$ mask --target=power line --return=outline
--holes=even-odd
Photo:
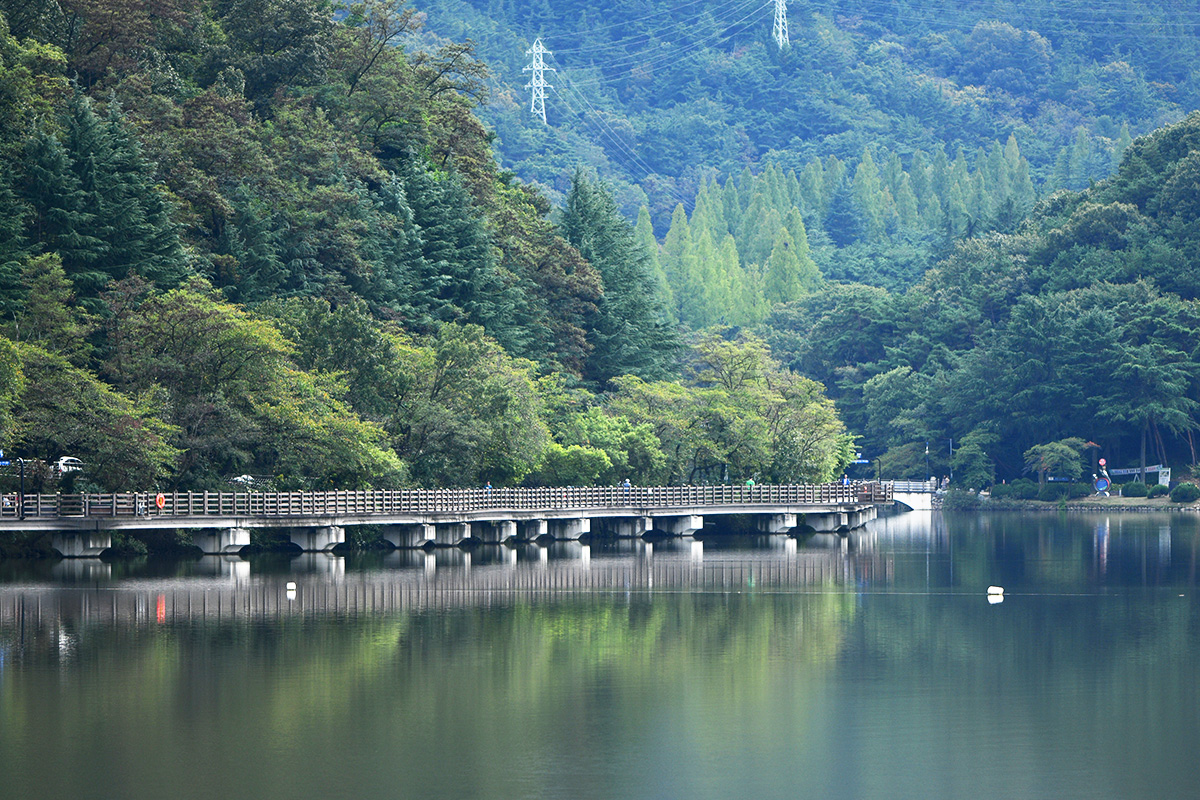
[[[631,54],[624,57],[589,66],[601,70],[609,70],[635,66],[645,69],[651,69],[661,64],[678,62],[684,54],[731,39],[743,31],[734,29],[741,27],[775,0],[751,0],[721,16],[726,17],[751,7],[748,14],[716,31],[680,47],[671,49],[668,53],[648,58],[643,54]],[[597,78],[574,82],[576,87],[599,85],[610,80],[602,76]],[[561,63],[559,72],[566,68]]]
[[[695,27],[695,23],[706,17],[711,17],[712,22],[717,23],[734,16],[752,6],[764,7],[774,0],[743,0],[738,4],[726,7],[715,13],[708,9],[704,9],[699,12],[681,20],[668,22],[661,26],[609,42],[573,48],[556,47],[555,53],[561,56],[568,54],[599,53],[615,50],[621,53],[614,58],[636,58],[636,54],[630,54],[628,46],[643,46],[649,44],[652,39],[674,36],[685,37],[689,31]]]

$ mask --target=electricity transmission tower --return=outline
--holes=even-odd
[[[542,46],[541,39],[537,38],[532,46],[526,51],[527,55],[532,55],[532,62],[522,70],[532,72],[530,83],[526,84],[526,88],[532,88],[531,113],[535,116],[539,116],[544,124],[546,124],[545,104],[545,89],[553,86],[546,83],[544,74],[546,70],[554,71],[554,69],[545,66],[543,56],[551,53]]]
[[[775,0],[775,9],[774,24],[772,36],[776,42],[778,47],[782,48],[789,44],[789,40],[786,11],[787,5],[787,0]]]

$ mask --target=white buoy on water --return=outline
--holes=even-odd
[[[987,597],[989,604],[998,604],[1004,602],[1004,591],[1003,587],[993,585],[987,588]]]
[[[987,595],[1004,595],[1004,587],[992,585],[987,588]]]

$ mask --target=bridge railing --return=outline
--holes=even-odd
[[[66,494],[9,494],[0,496],[0,519],[22,517],[28,518],[79,517],[251,517],[372,516],[498,510],[526,511],[631,508],[677,508],[730,505],[804,505],[885,502],[891,499],[891,488],[879,482],[811,485],[612,487],[550,487],[528,488],[378,490],[303,492],[150,492]]]
[[[935,479],[928,481],[888,481],[884,483],[894,492],[907,493],[928,493],[935,492],[938,487],[938,483]]]

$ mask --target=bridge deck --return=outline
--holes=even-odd
[[[0,511],[0,530],[106,530],[168,528],[273,527],[325,525],[414,524],[560,518],[775,513],[824,513],[891,501],[890,487],[879,483],[855,484],[732,486],[594,487],[336,491],[320,492],[211,492],[55,494],[4,495]]]

